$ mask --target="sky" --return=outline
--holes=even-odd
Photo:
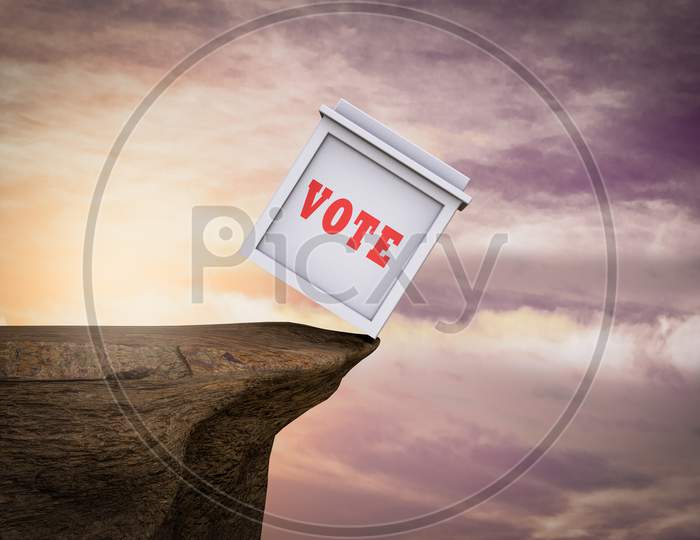
[[[465,329],[447,335],[435,325],[456,320],[465,303],[443,247],[437,246],[414,281],[426,303],[403,300],[381,334],[381,347],[348,374],[335,395],[284,429],[275,439],[266,510],[286,518],[333,524],[362,525],[398,520],[435,510],[473,493],[508,470],[543,437],[570,399],[591,358],[602,317],[606,253],[600,212],[582,164],[556,117],[521,79],[476,47],[427,26],[400,19],[359,14],[333,14],[282,23],[229,43],[179,78],[149,110],[127,142],[107,186],[96,226],[94,266],[96,313],[101,324],[191,324],[285,319],[350,332],[354,328],[273,279],[251,262],[205,270],[203,303],[192,303],[191,252],[196,241],[221,256],[236,250],[243,232],[225,242],[215,232],[228,218],[216,218],[201,239],[192,236],[192,207],[206,205],[237,206],[256,220],[318,122],[318,107],[345,98],[470,177],[471,206],[454,217],[446,231],[472,282],[495,234],[508,234],[477,312]],[[700,43],[697,2],[429,2],[403,3],[471,28],[511,53],[545,83],[573,118],[597,160],[611,200],[620,266],[615,323],[599,374],[582,409],[554,448],[521,480],[490,501],[447,522],[397,538],[668,539],[698,538],[700,507],[699,337],[700,333],[700,190],[697,143],[700,138]],[[88,208],[103,163],[119,131],[146,93],[185,55],[214,36],[250,18],[295,4],[280,2],[28,2],[2,3],[0,42],[0,324],[86,324],[81,261]],[[266,526],[265,540],[301,537]]]

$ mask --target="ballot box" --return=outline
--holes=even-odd
[[[464,191],[469,178],[410,142],[346,101],[342,100],[333,108],[321,106],[319,124],[257,222],[249,240],[252,247],[250,258],[266,270],[371,336],[376,337],[455,212],[466,207],[471,199]]]

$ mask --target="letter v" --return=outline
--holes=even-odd
[[[309,185],[309,189],[301,211],[301,217],[307,219],[327,200],[330,198],[333,192],[330,188],[325,187],[315,179],[312,179]],[[323,191],[319,199],[315,201],[316,196],[323,186]]]

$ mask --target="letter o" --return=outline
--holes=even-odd
[[[331,204],[327,209],[322,220],[322,226],[325,232],[329,234],[336,234],[345,228],[351,219],[353,208],[352,204],[348,199],[340,198]],[[339,211],[342,212],[334,224],[333,221]]]

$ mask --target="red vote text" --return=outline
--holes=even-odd
[[[327,206],[322,217],[322,229],[329,234],[338,234],[346,228],[352,220],[355,227],[355,231],[347,242],[347,246],[356,251],[361,246],[367,234],[374,234],[381,224],[381,220],[361,209],[353,221],[354,208],[350,200],[346,198],[337,198]],[[379,238],[367,254],[367,258],[381,267],[385,267],[390,258],[385,254],[391,245],[398,246],[403,239],[403,235],[386,224],[381,229]],[[303,219],[307,219],[328,202],[333,194],[333,190],[323,185],[316,179],[312,179],[308,187],[308,191],[303,205],[300,214]]]

